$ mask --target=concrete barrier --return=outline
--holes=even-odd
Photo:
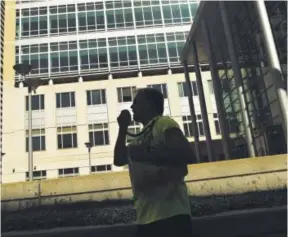
[[[2,211],[7,211],[27,208],[33,206],[46,205],[58,203],[70,203],[82,201],[96,201],[120,199],[131,199],[132,195],[129,176],[126,170],[121,172],[105,173],[69,178],[45,180],[30,182],[3,184],[1,196],[2,196]],[[274,189],[282,189],[287,187],[287,160],[286,155],[282,155],[261,157],[199,164],[189,166],[189,173],[186,178],[190,194],[196,196],[200,196],[233,194]]]
[[[192,221],[194,227],[193,232],[195,237],[208,237],[212,236],[231,237],[287,237],[287,207],[278,207],[280,208],[260,209],[241,211],[235,211],[217,215],[198,218],[193,218]],[[40,236],[45,237],[80,237],[84,236],[89,237],[95,236],[116,237],[135,237],[136,225],[131,225],[96,226],[82,227],[64,228],[36,231],[14,232],[2,233],[2,237],[36,237]]]

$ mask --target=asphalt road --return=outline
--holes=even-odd
[[[230,237],[287,237],[287,206],[284,207],[238,211],[233,211],[217,215],[198,218],[193,218],[192,220],[194,227],[194,237],[209,237],[213,236]],[[34,237],[38,236],[45,237],[93,237],[97,236],[114,237],[132,237],[135,232],[135,225],[116,225],[112,226],[105,226],[99,227],[95,226],[75,228],[61,228],[41,231],[27,232],[18,232],[2,233],[2,237]]]

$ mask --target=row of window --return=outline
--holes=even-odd
[[[62,42],[47,44],[40,44],[28,45],[16,47],[16,63],[20,62],[32,65],[32,74],[44,74],[51,73],[76,72],[79,70],[84,73],[87,71],[101,71],[111,69],[136,68],[150,67],[148,65],[165,65],[173,63],[179,63],[182,50],[185,43],[186,33],[180,32],[181,33],[153,34],[136,36],[116,37],[105,39],[80,40],[78,45],[77,41]]]
[[[108,30],[133,28],[135,23],[136,28],[169,25],[177,25],[187,23],[191,23],[196,13],[199,4],[192,1],[184,1],[177,3],[162,2],[162,4],[157,4],[147,5],[148,1],[145,2],[145,6],[137,6],[141,1],[134,1],[134,7],[132,7],[130,1],[120,1],[116,4],[122,4],[127,6],[111,8],[103,9],[103,2],[79,4],[76,12],[75,10],[76,4],[58,6],[42,7],[38,8],[20,9],[16,11],[17,21],[17,26],[16,37],[27,37],[45,35],[49,33],[52,35],[57,35],[77,32],[96,31],[104,31],[106,27]]]
[[[74,168],[70,168],[58,169],[58,178],[73,177],[78,176],[80,175],[78,166]],[[105,165],[101,165],[91,166],[91,173],[106,172],[110,171],[112,170],[112,166],[111,164],[107,164]],[[45,170],[41,170],[39,171],[33,171],[33,180],[42,180],[47,179],[47,171]],[[29,174],[30,173],[26,172],[26,179],[28,182],[29,178]]]
[[[58,149],[78,148],[77,130],[77,126],[68,126],[66,127],[57,127],[57,145]],[[109,130],[108,123],[100,123],[96,124],[88,124],[89,136],[89,140],[93,146],[97,146],[110,145]],[[33,129],[32,132],[32,145],[33,151],[42,151],[46,150],[45,129]],[[193,137],[192,124],[191,116],[182,116],[183,123],[184,129],[184,133],[186,137]],[[201,114],[196,115],[196,120],[198,131],[199,136],[205,136],[204,127],[202,118]],[[129,125],[128,131],[133,134],[140,132],[141,128],[139,123],[132,121],[130,127]],[[213,115],[216,135],[220,134],[219,120],[216,112]],[[28,134],[26,131],[26,151],[28,151]],[[127,135],[126,140],[128,144],[133,138]]]
[[[106,98],[106,89],[99,89],[97,90],[90,90],[86,91],[86,100],[88,106],[105,104],[107,103]],[[60,93],[56,93],[56,108],[60,108],[75,107],[75,92],[64,92]],[[131,87],[125,87],[117,88],[118,101],[119,103],[124,102],[132,102],[137,89],[137,88],[133,86]],[[45,104],[44,95],[32,95],[32,110],[45,110]],[[158,90],[162,93],[164,98],[166,99],[168,95],[167,92],[167,84],[155,84],[153,85],[148,85],[149,88],[153,88]],[[188,93],[187,84],[184,82],[180,82],[178,85],[179,97],[187,97]],[[197,82],[193,81],[191,82],[192,88],[192,92],[194,96],[198,96]],[[28,111],[28,98],[26,95],[26,111]]]

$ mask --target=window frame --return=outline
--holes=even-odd
[[[135,86],[126,86],[124,87],[118,87],[117,90],[118,103],[126,103],[133,102],[133,100],[134,100],[137,89],[137,87]],[[131,99],[132,100],[127,101],[126,102],[123,98],[123,89],[130,89]],[[119,94],[120,91],[120,96]]]
[[[108,122],[106,123],[99,123],[89,124],[88,127],[88,131],[89,141],[92,143],[93,147],[100,146],[109,146],[110,144],[109,124]],[[95,133],[103,135],[102,136],[103,144],[96,144],[95,135]],[[96,126],[102,126],[98,128]]]
[[[65,178],[72,177],[76,177],[80,175],[79,168],[80,167],[74,167],[70,168],[62,168],[58,169],[58,178]],[[65,174],[65,169],[66,171],[69,170],[72,169],[73,172],[71,173]],[[60,174],[61,173],[63,174]]]
[[[76,126],[70,125],[72,126],[61,126],[57,127],[57,148],[58,150],[73,149],[78,148],[78,139],[77,126]],[[70,135],[70,137],[71,145],[67,146],[64,146],[64,137],[62,136],[68,136],[66,135]],[[67,130],[66,129],[69,131],[63,131],[63,130]],[[61,141],[59,140],[60,138],[61,140]],[[69,129],[71,130],[70,132]]]
[[[73,91],[71,92],[62,92],[56,93],[56,109],[70,108],[74,108],[76,107],[75,92]],[[68,94],[69,96],[69,105],[65,105],[64,107],[62,103],[63,101],[63,95],[65,95]]]
[[[87,106],[102,105],[108,104],[107,103],[106,89],[96,89],[94,90],[87,90],[86,93],[86,100]],[[96,91],[100,93],[100,103],[93,103],[93,92],[97,92]]]
[[[32,103],[32,111],[38,111],[45,110],[45,98],[44,94],[39,94],[35,95],[32,95],[32,99],[31,97]],[[29,96],[25,96],[25,110],[26,112],[29,111]],[[35,105],[36,101],[34,100],[38,97],[39,97],[37,101],[38,101],[38,105],[37,106]],[[37,107],[39,108],[34,108]]]

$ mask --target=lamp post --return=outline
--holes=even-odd
[[[89,158],[88,156],[89,162],[89,174],[91,174],[91,150],[92,146],[93,146],[91,142],[86,142],[85,145],[87,147],[88,151]]]
[[[29,181],[33,181],[33,156],[32,137],[32,89],[35,94],[37,88],[40,84],[40,79],[36,78],[26,78],[26,75],[29,74],[32,69],[32,65],[28,64],[17,64],[13,66],[13,68],[16,73],[20,74],[22,76],[22,80],[24,84],[28,87],[28,165]]]

